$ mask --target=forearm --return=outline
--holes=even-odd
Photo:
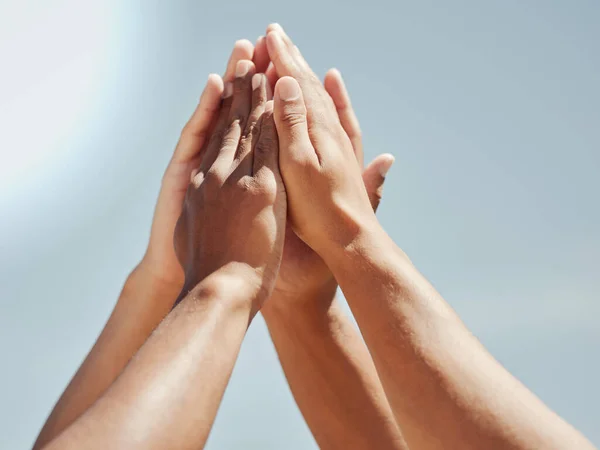
[[[335,299],[335,284],[332,289],[315,295],[321,298],[299,299],[270,298],[262,310],[285,374],[295,399],[320,448],[326,449],[349,448],[366,448],[393,449],[406,448],[367,349],[356,329]]]
[[[535,448],[593,448],[580,434],[550,410],[497,362],[467,329],[450,307],[382,230],[360,236],[356,242],[332,256],[330,265],[344,292],[370,350],[387,395],[406,439],[410,447],[427,449],[456,448],[522,449]]]
[[[48,448],[103,448],[154,449],[175,448],[179,449],[200,448],[204,445],[235,362],[244,335],[251,319],[251,304],[243,287],[228,277],[222,279],[213,274],[195,287],[164,320],[105,394],[83,415],[51,444]]]
[[[93,347],[55,406],[38,437],[34,449],[40,448],[59,434],[90,407],[108,388],[118,376],[131,358],[139,349],[169,311],[182,286],[161,282],[145,270],[143,264],[136,267],[127,279],[116,305],[108,321]]]

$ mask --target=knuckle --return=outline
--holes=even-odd
[[[192,185],[197,189],[200,187],[203,182],[205,178],[205,176],[204,172],[200,171],[193,177],[192,181]]]
[[[268,203],[272,203],[273,202],[278,190],[278,186],[275,177],[270,174],[264,174],[257,178],[256,181],[254,191],[254,195],[259,198]]]
[[[207,173],[204,178],[203,184],[208,188],[219,187],[223,185],[225,181],[226,177],[219,169],[211,168]]]
[[[290,128],[293,128],[302,125],[306,123],[306,115],[299,111],[288,110],[284,112],[282,118],[283,123]]]
[[[221,148],[228,147],[237,147],[239,140],[237,136],[234,136],[229,133],[226,133],[221,140]]]

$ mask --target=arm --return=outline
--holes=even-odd
[[[324,298],[312,297],[296,299],[271,298],[262,310],[285,374],[295,399],[320,448],[325,449],[362,449],[366,448],[389,449],[400,449],[407,448],[396,423],[367,348],[355,327],[334,297],[334,293],[328,291]]]
[[[529,449],[534,448],[563,449],[593,449],[592,445],[578,432],[547,407],[530,391],[499,364],[470,332],[450,307],[409,261],[382,229],[374,226],[366,229],[353,245],[332,255],[330,261],[366,340],[397,418],[409,443],[417,448]]]
[[[494,360],[464,326],[449,307],[380,227],[371,209],[349,141],[342,135],[332,107],[325,100],[306,63],[281,28],[277,27],[268,33],[267,42],[271,58],[281,78],[275,88],[275,114],[281,149],[281,169],[288,193],[289,219],[295,232],[321,256],[332,270],[347,298],[368,346],[392,408],[409,446],[421,449],[466,448],[474,449],[593,448],[587,440],[550,410]]]
[[[289,228],[286,233],[282,264],[273,294],[261,310],[280,360],[283,370],[295,399],[319,447],[323,449],[406,448],[368,351],[355,326],[335,298],[337,284],[330,271],[319,256],[303,243]],[[352,142],[356,159],[362,165],[362,144],[358,122],[351,106],[349,96],[338,70],[331,70],[325,75],[324,86],[336,106],[341,124]],[[388,155],[379,155],[363,172],[363,180],[374,209],[379,205],[385,176],[394,160]]]
[[[138,352],[109,390],[89,409],[51,443],[48,448],[68,448],[189,449],[202,447],[206,441],[246,330],[251,320],[272,291],[281,261],[286,213],[285,191],[278,168],[278,148],[271,103],[267,103],[266,76],[254,74],[254,64],[247,59],[236,64],[235,81],[225,86],[223,101],[204,158],[192,177],[186,192],[181,214],[175,227],[174,240],[176,257],[184,269],[185,283],[177,305]]]
[[[172,158],[165,172],[155,211],[149,245],[143,260],[132,272],[125,283],[116,305],[106,325],[90,352],[58,401],[40,433],[33,449],[39,449],[66,428],[101,396],[121,372],[127,363],[171,309],[183,284],[183,273],[173,249],[173,234],[176,222],[181,212],[181,206],[189,182],[191,170],[198,165],[205,139],[215,112],[219,105],[223,84],[219,76],[210,76],[198,106],[182,133]],[[249,41],[239,41],[235,44],[223,81],[231,80],[238,60],[252,58],[253,47]]]
[[[238,274],[221,270],[212,274],[197,285],[164,320],[131,361],[121,375],[100,399],[46,448],[51,449],[89,448],[174,449],[200,448],[204,445],[232,370],[251,316],[252,302],[247,293],[252,291]]]

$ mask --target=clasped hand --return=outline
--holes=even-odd
[[[379,202],[385,173],[394,160],[388,155],[380,156],[361,176],[362,148],[357,121],[352,112],[339,72],[330,71],[323,85],[309,67],[297,48],[279,26],[273,24],[254,50],[251,62],[249,51],[235,63],[233,79],[224,81],[217,75],[211,75],[199,107],[184,132],[203,136],[203,145],[196,151],[199,162],[191,171],[190,180],[174,235],[175,251],[186,276],[180,299],[199,282],[215,271],[222,271],[240,278],[251,292],[253,311],[259,310],[273,290],[286,297],[297,297],[294,291],[311,292],[335,287],[335,281],[323,259],[334,253],[336,248],[349,245],[367,229],[378,226],[372,210]],[[267,100],[271,96],[271,83],[275,83],[273,100]]]

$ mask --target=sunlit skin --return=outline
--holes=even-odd
[[[47,445],[48,449],[83,448],[196,449],[204,446],[230,376],[247,328],[273,289],[281,260],[285,228],[287,202],[278,162],[278,142],[272,112],[272,102],[267,102],[266,75],[256,73],[251,60],[239,60],[236,66],[234,83],[225,85],[222,107],[199,166],[194,172],[183,199],[183,207],[175,228],[175,253],[184,270],[184,283],[177,305],[160,324],[109,388],[89,409]]]
[[[129,361],[171,309],[183,286],[184,274],[173,247],[173,235],[176,223],[182,211],[182,205],[190,180],[190,172],[199,166],[206,141],[210,134],[211,123],[220,106],[224,83],[233,80],[236,64],[240,60],[253,58],[254,46],[248,41],[242,40],[235,43],[223,77],[210,75],[197,107],[182,132],[163,177],[154,215],[148,247],[142,260],[134,269],[126,281],[115,307],[105,327],[90,352],[55,406],[38,437],[33,449],[40,448],[61,432],[97,400],[115,380]]]
[[[280,166],[287,192],[290,224],[294,231],[323,258],[343,290],[370,351],[388,399],[408,446],[415,449],[589,449],[594,448],[583,436],[548,408],[499,364],[467,329],[450,307],[420,273],[385,232],[374,215],[354,154],[352,143],[340,124],[334,106],[297,48],[279,25],[273,25],[268,28],[267,45],[270,57],[279,76],[274,95],[274,114],[280,142]]]
[[[361,132],[340,73],[332,69],[321,83],[283,28],[273,23],[255,45],[243,40],[235,44],[224,78],[211,74],[196,110],[185,127],[163,178],[146,255],[130,276],[102,334],[56,406],[34,448],[196,449],[204,446],[249,324],[259,311],[263,313],[294,397],[320,448],[477,449],[592,449],[593,445],[546,406],[496,362],[381,227],[374,213],[381,199],[385,176],[394,160],[390,155],[380,155],[363,170]],[[356,318],[364,341],[334,298],[338,282]]]
[[[287,227],[282,263],[273,294],[262,310],[295,398],[320,448],[363,448],[369,444],[375,444],[380,448],[406,448],[367,350],[355,327],[335,299],[336,283],[323,261]],[[149,247],[144,258],[128,279],[110,320],[87,358],[54,409],[36,443],[36,449],[48,442],[76,419],[104,393],[172,306],[182,288],[184,275],[173,247],[173,234],[190,178],[203,161],[217,116],[224,108],[219,106],[225,83],[232,80],[237,62],[246,59],[254,61],[254,72],[268,72],[267,94],[271,95],[270,83],[276,82],[277,76],[268,54],[265,37],[259,37],[254,48],[248,41],[237,41],[222,80],[211,74],[196,110],[184,128],[171,161],[165,173],[155,212]],[[356,158],[362,165],[362,145],[359,127],[340,73],[332,69],[325,76],[324,86],[337,106],[340,120],[354,144]],[[393,162],[391,155],[379,155],[364,171],[363,178],[374,208],[379,204],[385,175]],[[131,317],[136,317],[136,327],[131,326]],[[303,354],[302,361],[294,355]]]

